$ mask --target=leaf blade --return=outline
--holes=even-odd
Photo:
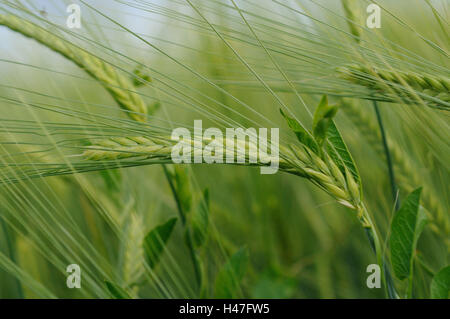
[[[355,163],[341,135],[333,121],[329,125],[327,132],[327,140],[330,142],[325,145],[330,156],[333,160],[338,166],[343,174],[345,174],[345,166],[350,172],[354,178],[360,186],[362,185],[359,173]],[[362,193],[361,188],[360,191]]]
[[[450,266],[446,266],[437,273],[433,278],[430,287],[431,298],[436,299],[447,299],[449,298],[450,288]]]
[[[166,244],[172,233],[177,221],[177,218],[171,218],[165,223],[157,226],[153,229],[145,236],[143,244],[144,252],[145,259],[150,268],[154,268],[158,263],[163,252]]]
[[[420,195],[422,189],[418,188],[409,194],[407,198],[404,200],[402,205],[395,215],[392,222],[391,229],[390,243],[391,251],[391,260],[394,272],[397,277],[402,280],[409,277],[412,273],[412,269],[414,252],[418,239],[426,223],[426,216],[423,210],[419,208]]]
[[[291,117],[286,114],[280,109],[280,112],[285,119],[289,127],[295,134],[300,143],[306,146],[314,152],[314,153],[319,154],[320,152],[319,146],[313,137],[310,132],[309,132],[295,119]]]

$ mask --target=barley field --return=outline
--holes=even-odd
[[[443,0],[72,0],[0,0],[0,298],[283,298],[449,298],[450,283],[450,118],[450,2]]]

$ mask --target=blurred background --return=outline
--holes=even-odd
[[[261,175],[259,168],[228,165],[195,165],[166,168],[190,203],[190,215],[201,209],[205,188],[209,195],[208,222],[205,241],[194,253],[186,242],[186,226],[179,220],[179,209],[166,171],[158,164],[29,179],[10,184],[7,179],[18,172],[14,165],[29,160],[34,167],[65,158],[57,143],[87,137],[81,127],[97,127],[100,131],[110,124],[118,130],[133,125],[108,91],[83,69],[51,48],[0,24],[0,89],[2,160],[0,195],[0,298],[110,298],[112,293],[104,281],[115,283],[135,298],[211,298],[218,297],[279,298],[383,298],[383,289],[368,289],[366,266],[377,262],[354,211],[341,205],[306,179],[280,172],[274,175]],[[357,42],[351,32],[341,1],[250,1],[195,0],[39,1],[0,1],[0,15],[13,15],[29,21],[112,65],[118,73],[132,83],[136,76],[147,79],[133,88],[149,108],[147,124],[168,132],[179,126],[191,128],[195,119],[203,119],[203,127],[280,127],[280,141],[296,141],[280,114],[280,105],[275,96],[307,127],[311,127],[313,112],[323,94],[328,94],[330,101],[339,104],[344,97],[357,104],[365,123],[340,110],[336,117],[336,123],[360,171],[366,205],[373,216],[384,240],[387,236],[394,208],[388,171],[373,104],[366,89],[346,82],[336,75],[336,68],[357,62],[449,76],[448,41],[449,2],[445,1],[380,1],[382,22],[381,29],[368,29],[365,25],[367,1],[356,1],[355,21],[361,26],[361,42]],[[425,106],[378,101],[388,139],[394,141],[401,158],[406,157],[416,178],[397,172],[398,201],[416,187],[425,186],[440,208],[438,222],[427,226],[418,244],[418,255],[427,265],[416,269],[415,297],[424,298],[429,294],[430,274],[448,263],[449,186],[449,114]],[[174,216],[178,221],[156,267],[146,265],[142,242],[146,234]],[[245,250],[246,260],[235,289],[222,293],[218,285],[231,257]],[[81,289],[69,289],[66,284],[68,264],[79,264],[82,272]],[[81,9],[81,29],[68,29],[66,7],[72,3],[79,4]],[[202,276],[201,284],[197,281],[194,259],[199,260]],[[64,124],[78,125],[80,132],[64,129]],[[185,182],[177,184],[176,176],[183,176]],[[292,86],[280,72],[276,64],[284,71]]]

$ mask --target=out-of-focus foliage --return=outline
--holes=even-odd
[[[189,298],[236,297],[269,298],[385,298],[384,289],[368,289],[366,266],[378,262],[354,211],[343,206],[309,181],[289,174],[261,175],[259,168],[228,165],[196,165],[179,167],[150,165],[131,160],[125,168],[111,168],[83,160],[80,151],[90,139],[141,135],[149,130],[169,136],[174,127],[192,128],[195,119],[203,119],[203,128],[252,127],[280,127],[280,143],[298,142],[281,113],[303,124],[326,148],[325,134],[338,129],[349,150],[337,149],[335,154],[351,154],[347,162],[354,160],[361,179],[363,199],[378,229],[386,262],[390,262],[389,238],[395,210],[390,177],[379,131],[363,131],[377,121],[372,100],[378,103],[386,136],[396,142],[393,166],[397,188],[396,199],[402,205],[411,191],[422,186],[421,204],[429,222],[417,242],[409,237],[408,261],[415,281],[411,289],[401,275],[393,281],[401,298],[410,288],[412,297],[442,297],[448,284],[450,213],[449,193],[450,133],[447,111],[430,107],[430,103],[444,103],[449,89],[441,95],[420,90],[396,78],[378,90],[347,80],[338,70],[355,64],[396,73],[423,74],[450,79],[448,20],[450,9],[447,1],[422,1],[416,0],[380,1],[382,28],[373,30],[364,26],[366,1],[361,1],[351,16],[340,1],[173,0],[117,1],[81,1],[82,29],[69,29],[66,25],[68,1],[33,1],[1,1],[0,15],[14,15],[27,20],[103,61],[126,80],[148,107],[146,122],[138,123],[127,117],[108,90],[81,68],[49,48],[0,24],[0,149],[0,298],[58,297],[63,298]],[[66,284],[66,266],[77,263],[82,269],[82,289],[69,289]],[[362,113],[355,116],[340,107],[343,98],[350,99]],[[87,172],[67,175],[73,164]],[[403,95],[392,89],[401,84]],[[418,179],[401,173],[414,172]]]

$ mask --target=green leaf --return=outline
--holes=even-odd
[[[105,281],[105,284],[107,289],[111,296],[112,297],[115,299],[132,299],[132,298],[124,289],[117,285],[111,282],[107,281]]]
[[[322,146],[324,142],[327,137],[327,132],[329,127],[332,122],[333,117],[337,114],[338,109],[336,105],[328,105],[328,99],[326,95],[324,95],[321,100],[315,112],[313,119],[313,133],[314,137],[319,145]]]
[[[394,215],[391,227],[390,243],[391,251],[391,260],[394,272],[397,277],[402,280],[411,276],[412,274],[413,260],[415,248],[419,237],[426,223],[426,215],[423,209],[419,209],[420,194],[422,189],[418,188],[409,194],[396,214]]]
[[[430,288],[431,294],[431,298],[436,299],[448,299],[450,296],[450,266],[446,266],[437,273],[432,280]]]
[[[189,222],[191,230],[192,239],[194,246],[198,248],[204,244],[208,230],[209,222],[209,192],[206,188],[203,194],[203,198],[197,208],[192,214],[191,218]]]
[[[143,244],[145,259],[148,264],[150,268],[154,268],[158,263],[163,251],[166,244],[171,235],[175,225],[177,221],[177,218],[172,218],[165,223],[156,227],[152,230],[145,236]]]
[[[287,122],[287,123],[289,127],[296,135],[299,142],[307,147],[313,151],[314,153],[318,154],[320,153],[318,144],[311,134],[310,132],[309,132],[304,128],[302,126],[298,121],[293,118],[292,118],[287,115],[280,109],[280,112]]]
[[[360,189],[362,185],[358,170],[354,161],[341,135],[338,130],[333,121],[331,121],[328,127],[327,136],[327,141],[329,142],[326,146],[328,153],[332,159],[338,166],[344,176],[346,175],[345,168],[349,170],[360,187]],[[360,192],[362,193],[361,188]]]
[[[236,298],[240,290],[240,284],[244,276],[247,269],[248,263],[248,250],[245,248],[241,248],[234,254],[230,258],[224,265],[220,270],[217,275],[215,283],[215,298]]]

